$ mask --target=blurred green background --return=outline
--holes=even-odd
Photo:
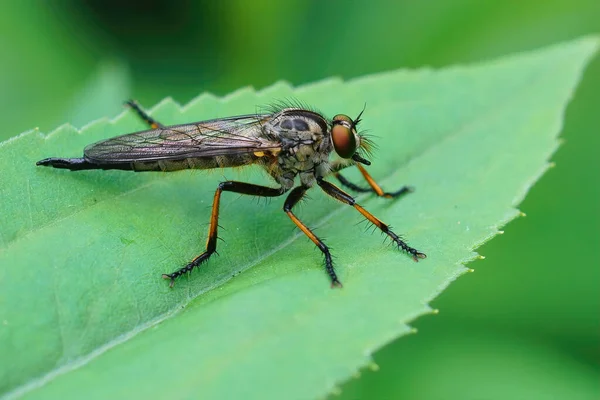
[[[347,78],[397,68],[438,67],[487,59],[571,39],[589,33],[600,32],[600,2],[596,0],[558,0],[318,1],[191,1],[146,0],[143,5],[112,0],[32,1],[4,1],[0,5],[0,42],[4,61],[0,65],[0,141],[37,126],[46,133],[66,121],[79,127],[101,116],[115,117],[122,109],[122,101],[132,96],[148,107],[168,96],[184,104],[205,90],[222,96],[246,84],[261,88],[283,78],[297,85],[335,75]],[[520,208],[529,215],[507,225],[506,232],[478,250],[487,258],[469,265],[477,271],[454,282],[433,304],[441,313],[414,322],[420,333],[395,341],[374,355],[380,371],[367,370],[341,387],[341,399],[376,398],[405,398],[428,399],[451,398],[497,399],[516,398],[600,398],[600,233],[600,171],[596,158],[600,149],[600,58],[591,64],[566,114],[563,145],[553,159],[556,163],[532,190]]]

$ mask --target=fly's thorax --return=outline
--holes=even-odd
[[[284,169],[295,169],[299,171],[312,167],[312,164],[317,163],[323,158],[321,153],[326,152],[324,159],[326,159],[330,150],[328,130],[328,125],[326,119],[321,115],[310,110],[288,108],[283,110],[276,114],[268,121],[264,125],[266,135],[277,139],[281,144],[282,152],[278,155],[280,163]]]
[[[287,108],[273,115],[273,117],[265,123],[263,127],[266,135],[274,139],[278,139],[281,143],[283,150],[291,154],[295,154],[303,151],[302,146],[312,146],[321,142],[324,137],[328,136],[328,126],[327,121],[321,114],[308,110],[291,108]]]
[[[292,108],[287,108],[273,115],[271,119],[263,124],[264,134],[272,140],[276,138],[281,144],[281,151],[277,156],[276,165],[269,166],[268,172],[284,187],[291,185],[295,176],[299,174],[303,183],[307,183],[314,178],[315,170],[322,162],[326,162],[332,149],[329,136],[327,120],[320,114],[309,110]]]

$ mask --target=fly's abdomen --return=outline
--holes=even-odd
[[[99,169],[104,170],[120,170],[141,172],[158,171],[168,172],[189,169],[207,169],[237,167],[248,165],[254,163],[258,157],[253,154],[239,154],[235,155],[206,157],[199,157],[170,160],[127,161],[111,162],[91,159],[86,157],[80,158],[48,158],[37,162],[36,165],[48,166],[75,171]]]
[[[161,171],[168,172],[189,169],[204,169],[225,168],[245,166],[254,163],[257,157],[252,154],[239,154],[237,155],[220,156],[208,157],[188,158],[177,160],[136,161],[131,163],[132,169],[137,172],[152,171]]]

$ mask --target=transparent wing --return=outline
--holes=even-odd
[[[262,123],[272,117],[271,113],[259,115],[253,114],[172,126],[128,134],[112,138],[87,146],[84,151],[85,157],[92,161],[110,163],[161,160],[171,160],[188,158],[232,155],[259,151],[280,149],[281,145],[275,137],[268,137],[263,133]]]

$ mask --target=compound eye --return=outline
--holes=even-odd
[[[336,120],[334,117],[334,123],[331,132],[333,145],[336,152],[341,158],[351,158],[355,153],[357,148],[356,139],[350,124],[342,120]]]
[[[353,121],[349,116],[342,114],[337,114],[333,119],[334,124],[337,123],[342,123],[344,122],[350,124],[348,125],[353,125]]]

